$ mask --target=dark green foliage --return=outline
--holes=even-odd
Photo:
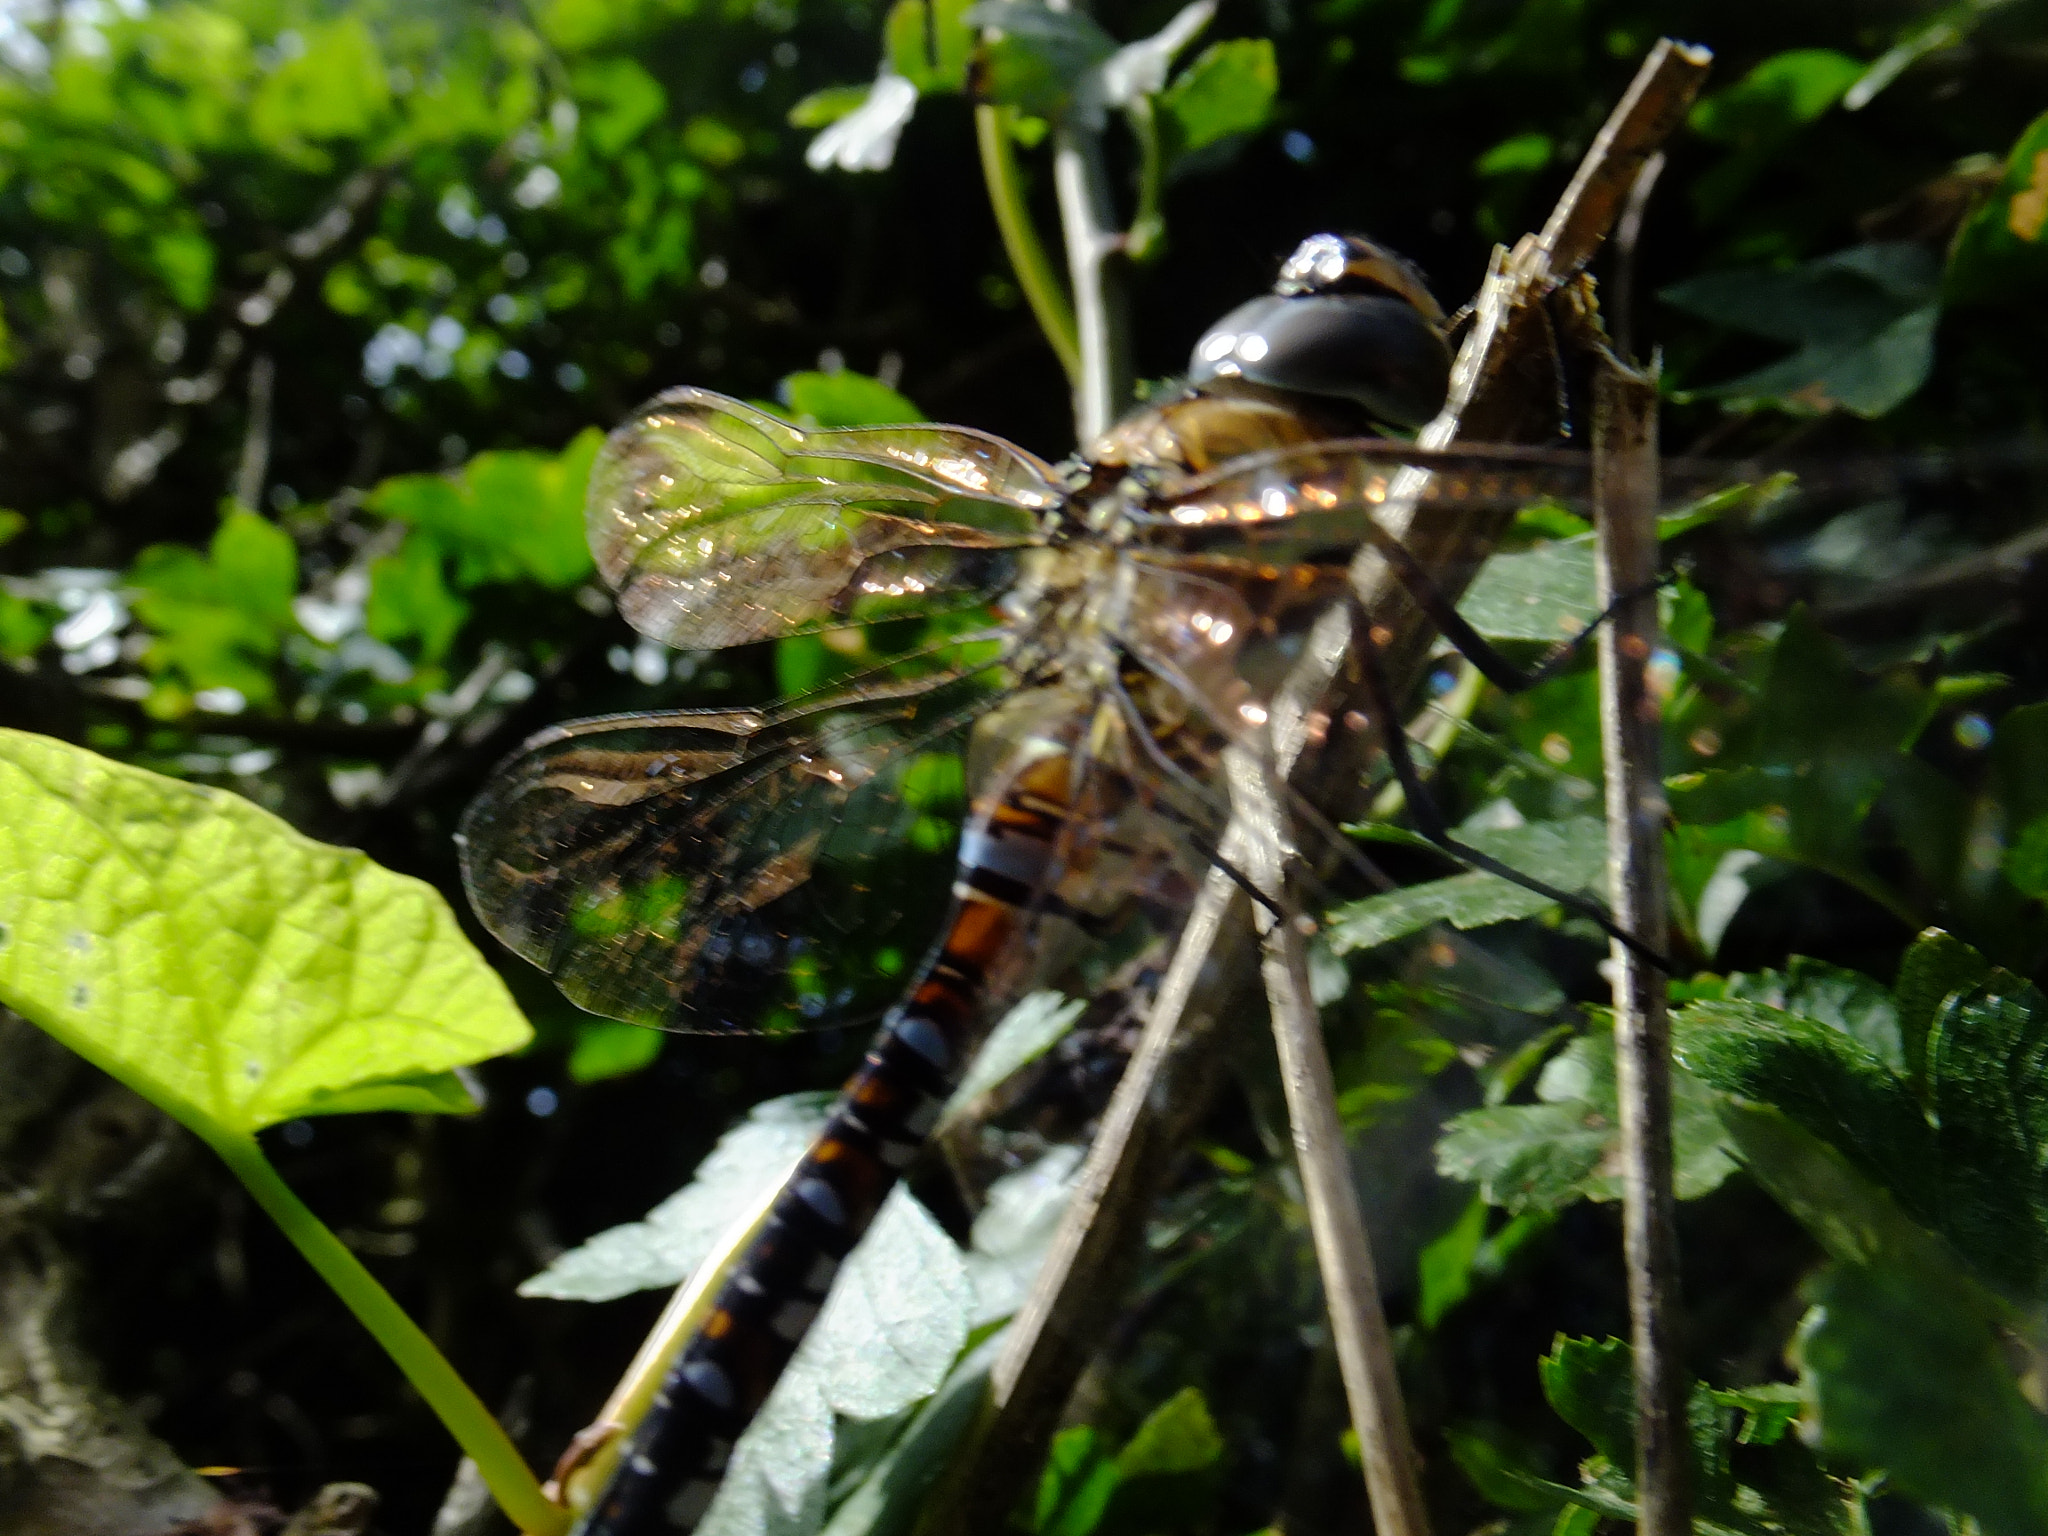
[[[1138,371],[1170,376],[1203,326],[1270,280],[1273,259],[1314,228],[1364,228],[1421,260],[1448,309],[1471,295],[1491,246],[1537,225],[1644,49],[1666,29],[1720,53],[1649,207],[1630,283],[1603,257],[1602,299],[1632,286],[1637,350],[1663,349],[1666,447],[1796,467],[1667,518],[1664,689],[1675,956],[1682,1013],[1679,1146],[1695,1368],[1751,1385],[1694,1391],[1704,1531],[1862,1531],[1864,1488],[2011,1536],[2046,1530],[2036,1316],[2048,1265],[2041,967],[2048,954],[2048,726],[2037,561],[2048,231],[2039,7],[1318,1],[1222,10],[1149,98],[1150,146],[1107,110],[1119,209],[1157,182],[1157,229],[1132,242]],[[6,33],[54,53],[54,67],[0,64],[0,720],[241,793],[452,890],[448,832],[492,761],[548,722],[605,710],[752,706],[881,667],[906,676],[954,621],[880,626],[706,656],[643,643],[610,612],[583,542],[581,484],[598,437],[661,387],[705,384],[822,428],[928,416],[1003,432],[1052,457],[1070,446],[1067,385],[1022,305],[979,180],[969,101],[1009,103],[1030,209],[1056,255],[1044,116],[1076,101],[1084,67],[1170,25],[1172,0],[1059,16],[1008,8],[986,48],[968,1],[546,0],[524,8],[199,0]],[[1382,827],[1360,844],[1396,889],[1336,877],[1316,977],[1430,1482],[1434,1528],[1591,1536],[1634,1512],[1617,1250],[1613,1071],[1597,932],[1553,903]],[[681,1041],[578,1015],[504,959],[540,1044],[483,1070],[487,1107],[460,1127],[392,1116],[278,1143],[286,1171],[437,1330],[494,1405],[535,1380],[530,1459],[549,1462],[611,1385],[642,1320],[510,1295],[518,1277],[657,1206],[751,1104],[837,1079],[858,1040]],[[1249,1019],[1232,1091],[1177,1175],[1086,1401],[1022,1521],[1069,1536],[1363,1529],[1276,1086]],[[377,1468],[392,1530],[426,1529],[446,1483],[419,1415],[209,1186],[182,1171],[136,1261],[105,1265],[92,1315],[116,1392],[151,1399],[184,1460],[275,1469],[276,1499]],[[837,1423],[817,1401],[779,1421],[794,1481],[848,1533],[908,1530],[970,1421],[1035,1248],[964,1248],[926,1221],[907,1230],[893,1275],[941,1293],[933,1327],[854,1328],[844,1350],[901,1337],[921,1368]],[[1588,668],[1511,698],[1467,685],[1448,656],[1411,719],[1446,815],[1480,846],[1570,889],[1605,894],[1598,727]],[[1462,605],[1479,630],[1529,660],[1594,613],[1584,507],[1525,512]],[[960,1154],[976,1189],[1089,1125],[1134,1029],[1040,1018],[1020,1046],[1046,1097]],[[881,176],[810,169],[808,140],[859,108],[883,59],[923,97]],[[1830,491],[1833,457],[1981,449],[2019,469]],[[353,1101],[448,1109],[469,1098],[438,1076]],[[966,783],[950,756],[919,767],[950,825]],[[1414,823],[1381,774],[1378,810]]]

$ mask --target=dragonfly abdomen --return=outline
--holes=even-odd
[[[986,1001],[990,977],[1054,875],[1060,838],[1072,813],[1066,754],[1060,751],[1034,760],[1006,783],[963,835],[953,917],[936,952],[844,1087],[820,1135],[794,1169],[694,1339],[672,1366],[648,1413],[635,1430],[581,1536],[634,1536],[692,1529],[707,1510],[736,1440],[763,1404],[821,1307],[842,1261],[871,1223],[890,1189],[927,1140],[967,1057]]]

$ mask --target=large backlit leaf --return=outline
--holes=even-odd
[[[0,999],[203,1134],[243,1134],[297,1116],[371,1107],[454,1108],[459,1095],[440,1073],[523,1046],[531,1033],[498,977],[467,942],[443,899],[424,883],[383,870],[360,852],[317,843],[240,797],[130,768],[47,738],[0,730]]]

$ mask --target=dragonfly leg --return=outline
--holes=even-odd
[[[1389,763],[1403,790],[1421,836],[1473,868],[1502,877],[1591,920],[1611,938],[1667,974],[1676,974],[1675,963],[1649,942],[1619,926],[1600,903],[1554,886],[1457,839],[1418,771],[1401,724],[1369,616],[1359,613],[1354,629],[1363,680]]]
[[[1120,680],[1112,677],[1107,685],[1133,739],[1140,743],[1149,760],[1168,778],[1199,799],[1208,799],[1209,791],[1185,767],[1174,760],[1157,741],[1134,700]],[[1164,805],[1154,805],[1155,813],[1180,825],[1194,848],[1207,862],[1224,873],[1256,903],[1266,908],[1277,920],[1284,916],[1279,906],[1245,872],[1224,856],[1220,846],[1202,832],[1193,819]]]
[[[1410,594],[1448,640],[1482,675],[1508,693],[1522,692],[1549,678],[1576,658],[1597,633],[1625,604],[1667,585],[1671,577],[1617,594],[1600,613],[1572,634],[1553,645],[1533,667],[1524,668],[1507,657],[1464,618],[1415,554],[1395,535],[1367,519],[1368,538]]]

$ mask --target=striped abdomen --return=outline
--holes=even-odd
[[[902,1004],[890,1013],[862,1065],[849,1080],[818,1138],[790,1176],[764,1225],[723,1285],[702,1328],[673,1363],[653,1404],[630,1438],[600,1500],[580,1529],[583,1536],[627,1536],[692,1529],[709,1505],[736,1440],[761,1406],[819,1310],[842,1261],[872,1221],[890,1188],[919,1151],[967,1057],[985,998],[986,981],[1054,873],[1056,849],[1072,810],[1068,755],[1058,750],[1021,768],[963,833],[953,915],[941,946]]]

